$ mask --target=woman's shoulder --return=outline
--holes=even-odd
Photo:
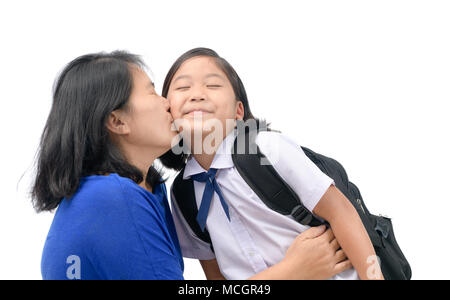
[[[113,196],[115,197],[122,196],[124,189],[127,185],[127,182],[121,177],[116,174],[111,174],[107,175],[92,175],[84,177],[80,180],[80,185],[75,198],[85,197],[106,198]]]
[[[161,217],[161,213],[164,209],[164,202],[166,199],[166,190],[164,182],[153,187],[153,192],[148,191],[130,179],[125,177],[122,177],[116,174],[111,174],[111,180],[115,181],[116,187],[121,194],[124,201],[130,211],[135,218],[142,214],[147,216],[152,215],[157,218]]]
[[[144,196],[136,187],[140,187],[129,178],[122,177],[114,173],[107,175],[93,175],[84,177],[81,179],[79,188],[75,195],[69,200],[75,204],[73,205],[84,205],[101,207],[106,206],[110,209],[117,208],[121,209],[125,205],[127,201],[133,200]]]
[[[107,176],[94,175],[85,177],[81,180],[79,189],[73,197],[63,200],[58,209],[59,218],[76,218],[81,215],[84,221],[89,222],[107,224],[113,223],[122,226],[126,224],[155,222],[158,223],[162,218],[162,206],[158,196],[164,199],[162,194],[161,187],[158,186],[158,194],[155,195],[147,191],[130,179],[116,174],[111,174]]]
[[[80,184],[80,190],[89,193],[89,192],[99,194],[115,194],[130,190],[136,192],[146,191],[131,179],[126,177],[123,177],[115,173],[112,173],[108,175],[93,175],[87,176],[82,178]]]
[[[155,186],[153,194],[140,186],[130,179],[114,173],[106,176],[100,175],[95,175],[83,177],[78,190],[71,198],[64,199],[60,205],[59,210],[68,213],[73,214],[77,212],[84,213],[88,211],[101,212],[107,212],[112,215],[116,213],[129,216],[134,218],[143,213],[146,215],[153,215],[157,218],[160,218],[161,212],[165,199],[165,186],[162,184]]]

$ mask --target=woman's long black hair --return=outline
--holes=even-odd
[[[188,51],[180,56],[174,63],[168,72],[163,85],[162,96],[167,98],[169,88],[175,74],[184,62],[193,57],[204,56],[213,58],[218,67],[225,73],[232,86],[236,99],[237,100],[243,102],[244,112],[243,121],[252,120],[250,119],[256,120],[257,126],[264,121],[261,121],[254,117],[250,108],[245,88],[240,78],[237,73],[228,61],[218,55],[218,53],[211,49],[207,48],[196,48]],[[164,166],[179,171],[185,166],[188,154],[175,154],[171,149],[169,151],[159,158]],[[180,141],[180,148],[181,150],[183,141]]]
[[[139,56],[123,51],[115,51],[111,53],[98,53],[85,55],[77,58],[68,64],[63,70],[55,82],[53,90],[53,100],[52,107],[42,134],[37,158],[36,175],[31,194],[34,208],[39,212],[44,211],[50,211],[57,208],[63,197],[70,197],[77,191],[81,177],[89,175],[115,173],[123,177],[128,177],[138,184],[144,180],[142,172],[137,168],[127,162],[118,148],[111,141],[105,124],[109,115],[115,110],[120,108],[127,109],[127,104],[132,90],[133,80],[130,68],[134,65],[142,68],[146,67]],[[148,185],[153,186],[161,181],[161,175],[151,166],[145,179]]]

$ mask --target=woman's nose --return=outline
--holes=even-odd
[[[170,111],[170,103],[168,99],[164,97],[160,97],[162,98],[164,107],[165,107],[166,111]]]

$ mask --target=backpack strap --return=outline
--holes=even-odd
[[[196,201],[193,181],[191,178],[187,179],[183,179],[184,169],[177,175],[174,181],[172,190],[175,197],[175,200],[184,218],[188,224],[191,229],[198,238],[204,242],[210,244],[211,249],[214,253],[213,247],[209,233],[205,228],[204,233],[201,229],[196,219],[198,213],[198,209]]]
[[[256,137],[258,132],[245,130],[240,132],[235,140],[232,157],[235,166],[239,173],[250,187],[267,206],[278,213],[285,215],[290,215],[298,222],[304,225],[311,226],[317,226],[325,224],[312,214],[302,203],[299,197],[279,175],[272,165],[268,164],[261,164],[262,160],[267,159],[256,144]],[[250,149],[256,149],[256,154],[250,152]]]

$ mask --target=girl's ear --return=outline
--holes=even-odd
[[[237,102],[236,113],[236,120],[243,120],[245,111],[244,107],[243,102],[238,100]]]
[[[106,122],[106,126],[109,131],[117,135],[124,135],[129,133],[130,129],[127,122],[124,121],[124,116],[122,112],[118,110],[116,110],[111,113],[108,117]]]

